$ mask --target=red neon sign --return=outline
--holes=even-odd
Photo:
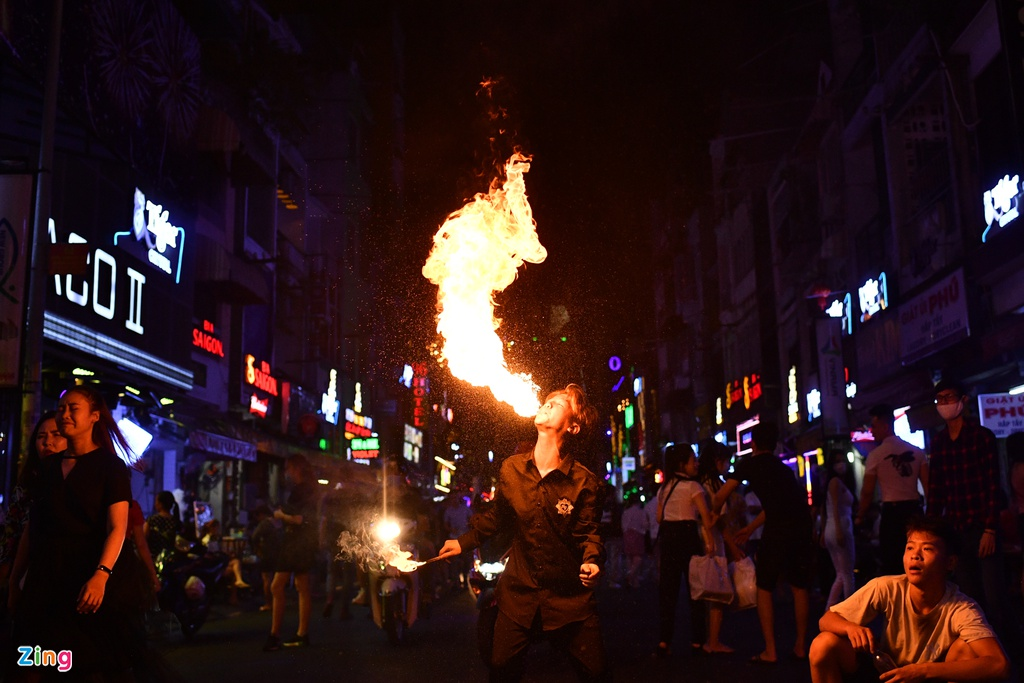
[[[413,426],[420,428],[427,426],[427,421],[429,413],[428,392],[429,394],[428,373],[428,368],[426,362],[422,362],[412,364],[414,374],[412,382],[413,400],[414,404],[413,413]]]
[[[249,412],[262,418],[266,418],[269,407],[269,399],[260,399],[256,394],[252,394],[250,398]]]
[[[204,320],[202,328],[193,327],[193,345],[198,348],[212,355],[223,358],[225,356],[222,341],[214,335],[214,326],[212,322]]]
[[[274,396],[278,396],[278,381],[270,373],[270,368],[269,363],[265,361],[261,361],[259,368],[255,367],[255,357],[250,354],[245,356],[246,367],[245,370],[245,381],[249,384],[269,393]]]

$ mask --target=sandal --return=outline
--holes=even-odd
[[[765,665],[774,665],[778,664],[778,659],[770,659],[763,657],[764,653],[759,653],[761,654],[756,655],[748,660],[750,664]]]

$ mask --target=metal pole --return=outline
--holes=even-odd
[[[24,451],[40,409],[42,394],[42,352],[44,312],[48,277],[48,249],[46,245],[48,223],[51,206],[52,173],[58,90],[63,0],[53,0],[47,66],[44,87],[43,110],[38,165],[36,172],[36,192],[31,237],[31,261],[25,322],[22,368],[21,450]]]

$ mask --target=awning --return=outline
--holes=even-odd
[[[257,449],[255,444],[200,430],[191,430],[188,439],[188,447],[218,456],[253,462],[257,461]]]

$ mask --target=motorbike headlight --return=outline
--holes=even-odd
[[[479,563],[479,571],[484,574],[490,576],[502,573],[505,567],[504,562],[495,562],[491,563]]]
[[[401,533],[401,527],[397,522],[391,519],[382,519],[374,526],[374,534],[381,542],[390,542],[395,540]]]

